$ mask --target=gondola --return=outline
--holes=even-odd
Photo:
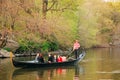
[[[69,59],[71,60],[67,59],[69,60],[62,62],[58,62],[46,63],[48,62],[44,63],[40,63],[33,60],[31,61],[17,61],[13,59],[12,58],[12,62],[15,67],[28,68],[33,68],[40,67],[38,68],[43,67],[51,67],[64,66],[74,66],[75,65],[83,59],[85,55],[85,51],[83,51],[79,56],[77,59]]]

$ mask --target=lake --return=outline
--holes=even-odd
[[[86,51],[86,55],[84,59],[77,65],[72,67],[70,66],[66,67],[50,68],[37,68],[25,69],[15,68],[12,64],[10,59],[9,58],[5,59],[0,59],[0,80],[120,80],[120,48],[102,48],[98,49],[98,48],[96,49],[90,49]],[[30,58],[28,59],[32,59],[34,58]],[[23,57],[22,59],[24,59]]]

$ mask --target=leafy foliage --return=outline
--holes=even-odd
[[[120,22],[119,18],[120,8],[119,9],[120,3],[116,3],[108,2],[108,3],[98,0],[90,0],[92,1],[86,0],[48,0],[48,2],[42,2],[45,0],[31,0],[27,1],[23,0],[6,0],[8,1],[1,0],[0,6],[3,6],[1,7],[2,12],[0,12],[0,31],[8,30],[9,34],[9,38],[16,40],[21,45],[19,49],[21,51],[40,51],[40,50],[44,52],[52,51],[56,50],[60,48],[64,49],[70,47],[72,47],[74,39],[78,39],[80,42],[81,46],[86,47],[84,48],[89,48],[96,45],[101,44],[112,42],[113,38],[112,36],[115,34],[117,29],[118,29]],[[8,4],[10,5],[8,7],[7,3]]]

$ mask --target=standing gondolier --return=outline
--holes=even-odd
[[[73,50],[75,55],[76,60],[78,57],[78,51],[80,47],[80,45],[78,41],[79,40],[75,40],[75,42],[73,46]]]

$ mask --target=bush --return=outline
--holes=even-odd
[[[6,47],[2,49],[9,51],[8,52],[12,51],[11,50],[11,49]]]
[[[57,42],[52,42],[46,41],[42,43],[41,49],[44,53],[45,50],[45,52],[54,51],[59,49],[59,47]]]
[[[42,43],[38,43],[31,41],[26,42],[28,43],[21,44],[19,48],[17,49],[15,53],[19,53],[30,52],[35,52],[33,53],[39,52],[43,52],[44,53],[45,52],[54,51],[59,49],[58,43],[56,42],[45,41]]]

